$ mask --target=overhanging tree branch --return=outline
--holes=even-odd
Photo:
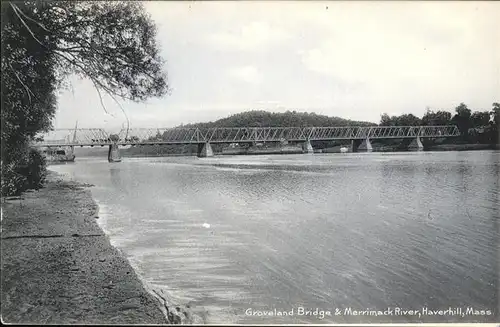
[[[73,59],[67,57],[56,51],[53,52],[58,55],[77,67],[85,73],[87,77],[91,80],[99,96],[100,102],[102,107],[106,114],[111,115],[113,118],[114,116],[108,112],[103,102],[102,95],[99,89],[99,86],[104,88],[100,83],[98,80],[97,82],[90,73],[86,72],[85,68],[83,67]]]
[[[127,120],[127,136],[129,125],[129,119],[118,98],[141,101],[149,97],[165,95],[168,91],[166,75],[163,71],[163,63],[155,42],[156,28],[140,3],[131,2],[93,2],[25,0],[21,2],[2,2],[2,71],[2,109],[1,113],[2,167],[6,167],[10,176],[5,184],[2,179],[2,193],[7,184],[6,194],[23,190],[24,176],[18,175],[18,168],[26,165],[28,159],[25,155],[30,142],[40,132],[49,130],[55,113],[57,99],[54,92],[69,75],[74,73],[90,79],[98,94],[101,105],[106,113],[111,115],[107,110],[103,100],[104,93],[108,94],[119,106]]]
[[[17,73],[13,68],[11,64],[9,62],[8,64],[9,68],[10,68],[16,77],[16,78],[19,82],[24,88],[25,89],[29,99],[29,103],[33,102],[32,101],[31,96],[31,93],[36,99],[36,96],[23,82]]]
[[[24,19],[34,23],[44,31],[51,33],[50,37],[58,39],[60,43],[66,43],[64,47],[47,47],[47,50],[58,54],[65,53],[80,57],[80,63],[79,70],[107,93],[133,101],[142,100],[149,96],[165,94],[168,90],[166,78],[161,71],[162,60],[157,56],[154,39],[147,32],[154,32],[153,25],[145,18],[140,15],[133,19],[123,16],[108,16],[113,10],[123,15],[136,11],[140,8],[136,4],[124,3],[114,3],[108,7],[92,4],[84,8],[82,12],[96,14],[92,19],[81,18],[75,9],[70,15],[66,9],[66,16],[77,21],[59,25],[59,27],[49,29],[47,25],[27,15],[17,5],[11,4],[13,11],[19,20],[30,34],[40,45],[45,46]],[[122,22],[132,22],[131,27]],[[96,82],[97,78],[104,82]],[[78,5],[74,5],[73,9],[78,8]],[[81,69],[85,65],[87,70]],[[100,12],[100,8],[106,8]],[[141,49],[141,45],[147,47]]]
[[[16,12],[21,14],[29,20],[33,22],[39,26],[43,29],[48,32],[50,32],[44,25],[28,16],[21,10],[19,8],[17,5],[13,4],[10,1],[10,4],[12,7]]]
[[[32,36],[39,44],[45,47],[45,45],[38,39],[30,28],[26,23],[21,17],[18,12],[16,8],[16,6],[11,3],[10,4],[14,12],[17,16],[21,22]]]

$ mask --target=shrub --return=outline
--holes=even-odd
[[[37,149],[30,149],[26,152],[21,150],[16,157],[15,155],[13,160],[7,163],[2,161],[2,173],[1,190],[2,196],[16,196],[29,189],[37,189],[41,188],[46,177],[46,161],[42,154]]]
[[[27,189],[38,189],[42,187],[45,180],[47,174],[46,165],[46,160],[39,150],[35,149],[30,149],[28,157],[27,182]]]
[[[18,172],[19,169],[14,162],[7,164],[2,164],[2,171],[1,190],[2,196],[8,196],[19,195],[23,191],[26,184],[27,177]]]

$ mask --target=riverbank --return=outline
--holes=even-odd
[[[483,150],[500,150],[500,144],[446,144],[442,144],[440,145],[436,145],[428,147],[426,150],[431,151],[460,151]]]
[[[438,144],[436,145],[424,146],[424,151],[462,151],[485,150],[500,150],[500,144]],[[372,142],[373,152],[400,152],[413,151],[404,148],[400,148],[400,145],[387,145],[373,144]],[[340,146],[333,147],[322,149],[322,153],[340,153]]]
[[[111,245],[108,238],[96,222],[98,208],[85,184],[61,180],[60,175],[50,172],[44,189],[23,194],[20,198],[10,198],[2,203],[1,265],[2,269],[1,284],[2,288],[1,305],[2,323],[49,324],[164,324],[190,322],[186,314],[181,315],[181,309],[171,310],[146,290],[143,284],[129,263],[118,250]]]

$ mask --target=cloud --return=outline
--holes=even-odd
[[[243,26],[238,30],[227,32],[222,32],[210,34],[207,39],[209,43],[219,49],[230,50],[252,51],[267,50],[272,46],[283,42],[290,38],[290,36],[284,29],[273,27],[267,22],[255,21]]]
[[[230,69],[228,74],[232,77],[251,84],[259,84],[261,83],[263,78],[261,73],[258,71],[256,67],[252,66],[241,66],[239,67],[235,67]]]
[[[304,1],[150,1],[143,4],[158,25],[158,43],[166,60],[172,94],[161,99],[151,99],[146,104],[122,102],[133,127],[174,126],[181,123],[211,120],[256,107],[277,110],[304,110],[361,120],[378,121],[382,112],[424,114],[426,107],[450,110],[464,101],[470,108],[484,110],[491,108],[491,103],[499,101],[500,77],[500,30],[497,25],[500,2],[440,2],[340,1],[336,2]],[[77,118],[81,127],[120,125],[126,120],[121,111],[110,98],[105,98],[106,107],[116,118],[104,114],[97,94],[90,82],[75,81],[75,93],[64,92],[60,97],[55,127],[73,127]]]
[[[357,21],[340,23],[337,27],[343,29],[343,33],[333,33],[331,37],[323,39],[313,48],[302,50],[298,52],[305,67],[314,72],[334,76],[352,82],[361,82],[366,81],[373,82],[383,80],[398,80],[403,78],[423,77],[431,75],[437,71],[437,64],[442,64],[444,57],[442,47],[430,44],[426,39],[420,39],[404,30],[393,29],[392,24],[379,24],[366,18],[364,25],[357,25]]]
[[[500,33],[492,25],[495,9],[484,3],[474,9],[475,4],[450,3],[445,5],[432,3],[412,4],[406,2],[404,6],[388,3],[360,3],[344,8],[345,19],[338,14],[330,20],[318,20],[328,34],[311,47],[301,49],[296,52],[305,68],[316,74],[336,78],[349,83],[358,83],[367,86],[365,98],[370,98],[375,105],[387,103],[400,107],[403,112],[405,103],[415,101],[433,103],[448,103],[451,108],[459,97],[479,100],[473,88],[485,95],[491,92],[500,81],[496,75],[500,66],[499,45],[494,40],[500,38]],[[480,92],[479,85],[484,85]]]

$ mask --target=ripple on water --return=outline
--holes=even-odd
[[[111,172],[107,164],[80,163],[64,169],[78,178],[81,170],[86,182],[96,184],[95,195],[99,200],[101,221],[111,232],[111,241],[116,240],[146,281],[166,290],[175,303],[192,303],[193,308],[209,311],[207,321],[214,323],[308,323],[329,322],[306,317],[290,319],[267,318],[244,315],[245,308],[270,309],[277,307],[287,309],[301,305],[326,308],[351,306],[360,309],[393,306],[420,309],[423,305],[433,309],[466,304],[487,309],[498,300],[498,155],[491,152],[450,153],[363,154],[304,156],[255,156],[212,158],[205,160],[190,158],[159,158],[150,164],[147,159],[130,162]],[[434,317],[426,322],[438,322],[447,320]]]

